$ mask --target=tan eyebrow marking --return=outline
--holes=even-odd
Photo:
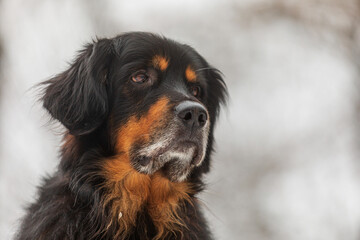
[[[166,58],[158,55],[155,55],[152,60],[152,63],[155,68],[159,68],[161,71],[165,71],[167,69],[169,62]]]
[[[186,67],[185,75],[186,79],[190,82],[195,82],[196,80],[196,74],[195,72],[189,64],[187,68]]]

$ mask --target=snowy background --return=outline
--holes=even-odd
[[[11,239],[18,226],[18,220],[24,213],[23,207],[34,198],[36,189],[42,176],[53,172],[58,162],[57,153],[60,140],[59,134],[46,124],[47,118],[36,98],[36,92],[31,87],[65,69],[81,46],[97,37],[112,37],[124,31],[152,31],[191,45],[224,73],[231,97],[227,109],[223,111],[216,131],[217,147],[212,171],[207,177],[208,189],[200,196],[216,239],[277,240],[360,240],[360,200],[359,129],[360,23],[360,2],[356,0],[224,0],[142,1],[50,0],[0,0],[0,239]]]

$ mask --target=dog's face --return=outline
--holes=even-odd
[[[113,149],[114,153],[126,156],[133,168],[144,174],[152,174],[159,171],[172,181],[183,181],[194,169],[202,165],[211,151],[212,133],[220,102],[224,101],[226,91],[224,83],[217,70],[211,68],[205,60],[192,48],[153,34],[143,33],[128,33],[112,39],[103,39],[87,47],[80,55],[76,62],[68,70],[49,81],[44,97],[44,105],[52,115],[66,126],[72,135],[84,137],[105,132]]]
[[[147,46],[142,46],[129,44],[131,49],[137,49],[135,53],[122,52],[118,59],[114,61],[114,66],[125,66],[119,68],[115,67],[111,75],[111,81],[114,85],[113,89],[117,89],[113,98],[114,125],[117,130],[117,151],[126,153],[130,157],[131,165],[141,173],[152,174],[160,169],[172,180],[181,181],[186,177],[193,167],[199,166],[205,157],[211,121],[206,105],[207,89],[207,82],[202,70],[207,68],[200,63],[200,59],[193,53],[184,51],[184,47],[177,49],[175,45],[164,51],[163,43],[158,47],[155,41]],[[140,54],[143,58],[132,60],[136,57],[129,55]]]

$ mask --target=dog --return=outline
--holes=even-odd
[[[226,86],[220,72],[207,63],[205,59],[191,47],[152,33],[140,32],[129,32],[110,39],[98,39],[85,46],[68,69],[49,80],[41,83],[43,106],[51,116],[66,128],[61,149],[61,160],[55,175],[45,178],[40,188],[37,200],[29,206],[15,239],[69,239],[213,239],[201,210],[199,201],[195,196],[204,189],[203,175],[209,171],[214,139],[213,132],[220,107],[226,102],[227,94]]]

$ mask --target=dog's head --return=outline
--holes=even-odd
[[[96,141],[96,136],[105,135],[115,154],[123,154],[128,158],[132,167],[141,173],[150,174],[160,171],[172,181],[182,181],[195,169],[202,172],[208,171],[208,160],[213,141],[212,132],[219,109],[220,103],[224,101],[226,94],[226,87],[218,71],[210,66],[193,48],[154,34],[137,32],[124,34],[112,39],[100,39],[86,47],[67,71],[46,82],[45,94],[43,98],[44,106],[54,118],[58,120],[69,130],[70,134],[83,139],[91,137],[92,141]],[[102,136],[97,139],[104,141]]]

